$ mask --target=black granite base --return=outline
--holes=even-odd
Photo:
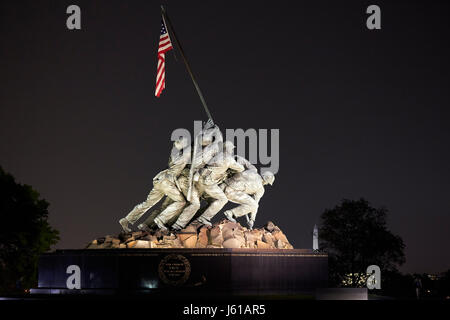
[[[258,293],[283,294],[313,292],[316,288],[327,287],[328,273],[328,258],[326,254],[303,249],[283,250],[230,249],[116,249],[110,250],[100,249],[98,250],[61,250],[41,256],[39,264],[38,288],[32,289],[32,293],[50,294],[71,293],[99,293],[103,294],[156,292],[161,291],[169,292],[191,290],[211,292],[226,292],[235,294]]]

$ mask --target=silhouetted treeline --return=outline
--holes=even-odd
[[[47,220],[49,203],[40,197],[39,193],[30,186],[17,183],[12,175],[8,174],[0,166],[0,223],[1,227],[0,236],[0,292],[15,293],[21,293],[30,288],[36,286],[37,276],[37,265],[39,256],[50,249],[59,240],[58,231],[51,227]]]

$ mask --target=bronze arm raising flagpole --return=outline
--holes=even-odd
[[[213,117],[212,116],[208,108],[205,100],[198,84],[193,74],[190,66],[187,60],[183,50],[179,41],[176,35],[175,31],[167,14],[163,5],[161,5],[161,11],[164,22],[168,28],[170,33],[172,34],[179,51],[184,62],[187,70],[190,76],[199,96],[205,111],[209,119],[214,123]]]

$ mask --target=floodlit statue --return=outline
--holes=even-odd
[[[201,132],[197,135],[192,146],[190,146],[187,139],[183,137],[174,142],[174,146],[169,162],[169,167],[155,176],[153,180],[153,188],[144,202],[135,206],[131,212],[124,218],[120,219],[119,222],[125,232],[132,232],[129,225],[135,223],[151,208],[165,197],[160,207],[152,212],[146,220],[137,227],[141,230],[148,230],[155,227],[165,231],[170,223],[173,230],[180,230],[186,227],[193,219],[200,208],[202,199],[207,201],[208,205],[202,208],[203,212],[195,220],[195,224],[211,226],[211,219],[230,201],[240,205],[223,213],[229,220],[235,222],[235,218],[246,215],[248,226],[252,229],[257,213],[259,200],[264,195],[264,185],[273,183],[275,179],[273,173],[267,171],[259,175],[256,167],[243,157],[233,155],[234,144],[230,141],[223,142],[223,138],[219,128],[210,121],[208,121]],[[189,164],[192,158],[194,163]]]
[[[194,179],[197,190],[201,193],[205,193],[209,198],[213,198],[208,207],[197,220],[199,223],[211,226],[210,220],[219,212],[228,201],[227,197],[219,186],[227,177],[229,169],[235,172],[241,172],[245,170],[244,166],[238,163],[235,159],[233,155],[234,144],[230,141],[225,141],[222,152],[218,154],[207,164],[205,168],[200,169],[196,174]],[[186,221],[179,221],[184,217],[181,215],[177,222],[181,227]]]
[[[222,147],[223,138],[219,128],[209,123],[208,122],[198,136],[199,140],[193,142],[201,144],[194,158],[194,163],[190,166],[186,167],[177,178],[175,183],[179,191],[183,193],[184,197],[188,199],[188,193],[191,193],[190,202],[178,205],[170,210],[165,210],[175,201],[169,197],[165,199],[160,209],[155,210],[146,220],[146,221],[138,226],[139,229],[146,230],[153,222],[157,225],[159,229],[165,230],[167,229],[166,224],[177,216],[183,211],[184,216],[188,216],[192,218],[200,207],[200,195],[191,181],[190,176],[192,172],[191,166],[198,169],[204,166],[206,162],[210,161],[215,155],[219,153]],[[186,225],[180,227],[177,225],[173,225],[172,228],[181,229]]]
[[[264,193],[264,185],[268,184],[272,185],[275,179],[273,173],[269,171],[265,171],[261,176],[254,169],[250,169],[243,172],[234,174],[223,183],[222,188],[224,188],[224,192],[230,202],[238,204],[240,205],[230,210],[225,211],[224,214],[229,221],[237,222],[233,217],[237,218],[246,215],[248,225],[251,230],[254,224],[260,200]]]
[[[199,168],[195,173],[193,179],[193,184],[191,189],[190,200],[191,205],[184,210],[172,227],[175,229],[183,229],[191,220],[200,207],[200,197],[203,195],[209,199],[209,206],[197,220],[200,224],[211,225],[210,221],[213,216],[219,212],[228,201],[219,184],[224,181],[227,176],[227,170],[230,169],[239,172],[244,170],[244,167],[237,162],[233,157],[233,151],[234,147],[233,143],[226,141],[223,146],[223,151],[213,157],[204,168]]]
[[[124,231],[131,232],[128,224],[134,224],[142,215],[156,204],[165,196],[171,199],[173,202],[165,208],[162,213],[169,214],[183,208],[186,203],[185,198],[179,189],[176,184],[176,179],[189,162],[191,157],[191,148],[189,145],[188,140],[184,137],[182,137],[174,142],[174,147],[169,162],[169,168],[156,175],[153,179],[153,188],[144,202],[136,205],[130,213],[126,217],[119,220],[120,223]]]
[[[195,201],[200,198],[195,187],[192,187],[191,192],[193,196],[194,201],[188,202],[186,202],[184,206],[177,209],[178,210],[170,211],[164,210],[164,207],[168,207],[174,201],[168,198],[164,202],[161,208],[161,213],[155,215],[153,214],[143,223],[149,227],[153,221],[159,229],[165,230],[167,229],[166,224],[170,221],[184,212],[193,212],[193,216],[200,207],[200,201]],[[180,189],[186,199],[189,189],[189,168],[185,168],[177,179],[177,185]],[[139,229],[143,229],[146,227],[143,226]],[[171,228],[174,228],[173,224]]]

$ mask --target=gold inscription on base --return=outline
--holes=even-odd
[[[182,255],[178,254],[171,254],[164,257],[159,264],[158,271],[160,279],[165,283],[169,285],[175,286],[179,286],[185,283],[189,277],[191,272],[191,267],[189,262],[187,258]]]

